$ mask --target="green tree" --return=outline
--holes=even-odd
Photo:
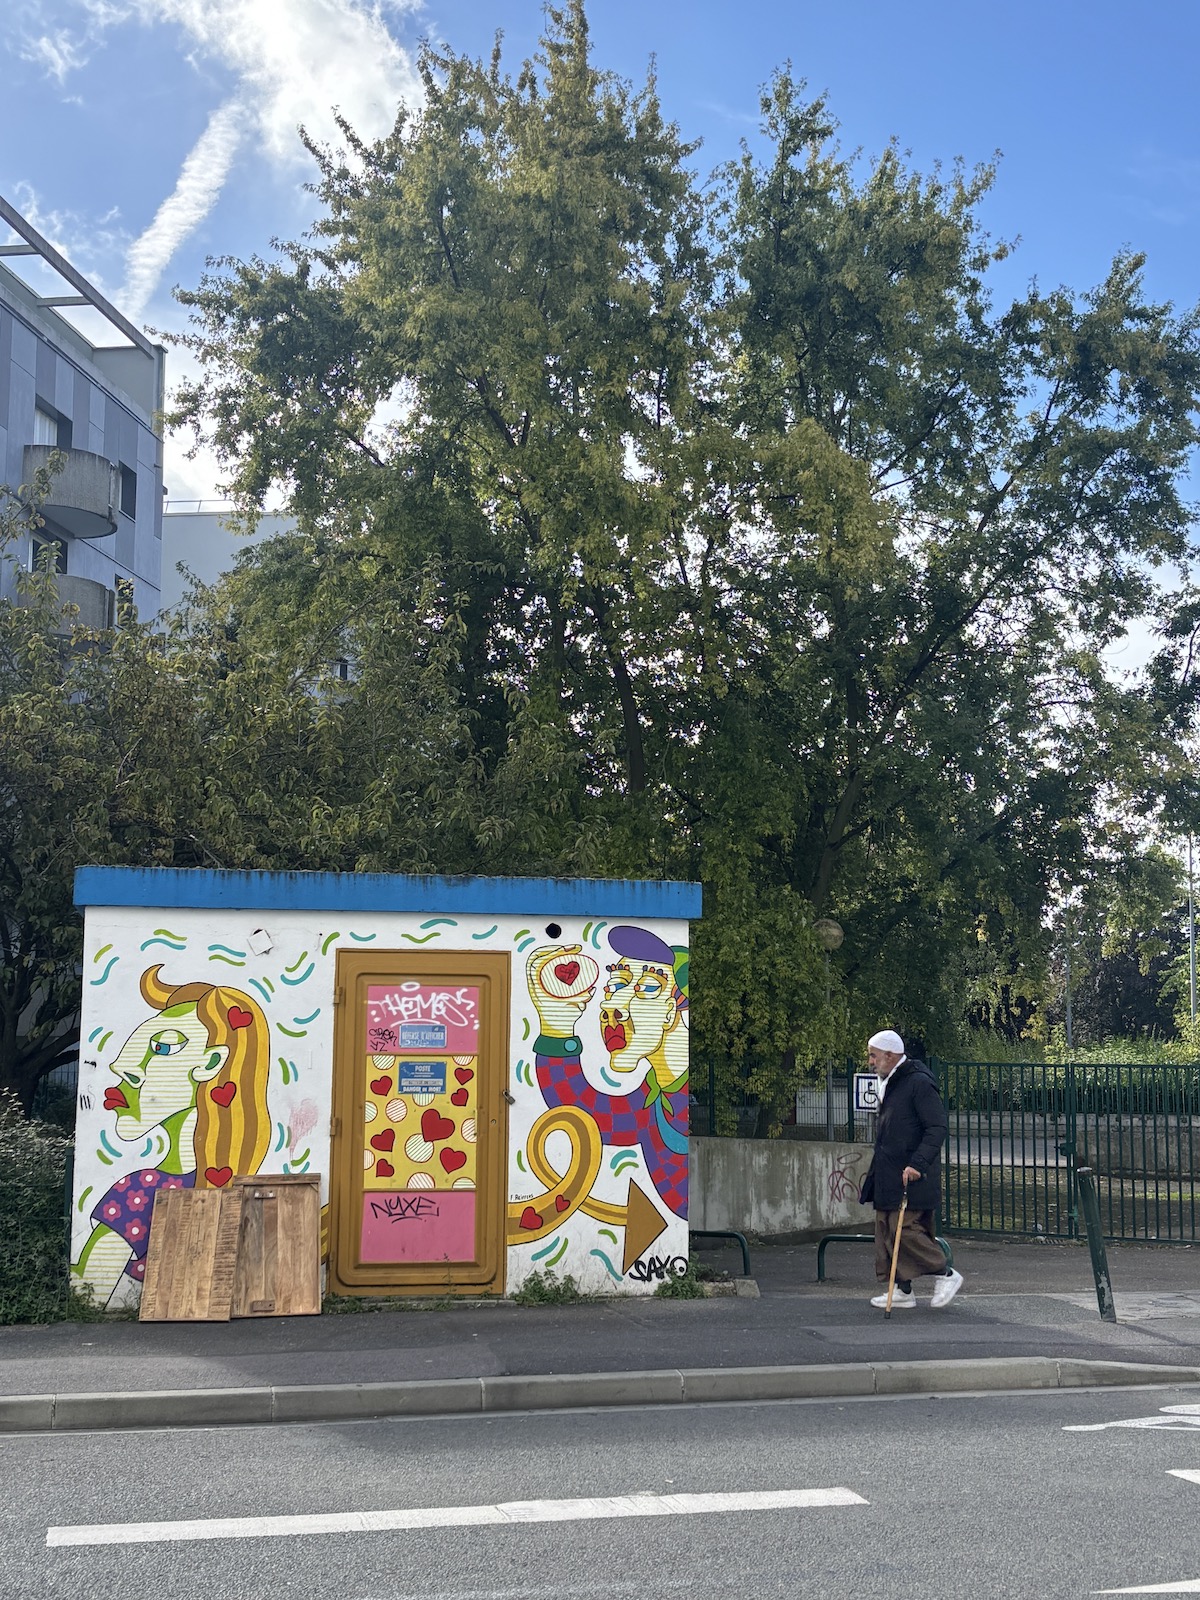
[[[216,445],[247,520],[271,488],[284,488],[301,527],[294,541],[251,557],[223,605],[245,660],[350,658],[362,680],[329,723],[360,712],[383,747],[404,702],[386,683],[410,669],[437,726],[438,827],[427,848],[438,864],[700,877],[708,894],[694,949],[696,1052],[716,1062],[726,1099],[754,1098],[776,1124],[800,1071],[885,1019],[944,1046],[963,1023],[984,958],[1044,973],[1047,907],[1101,852],[1111,817],[1149,817],[1183,776],[1174,741],[1192,711],[1164,668],[1136,686],[1114,682],[1104,652],[1134,620],[1154,612],[1179,631],[1157,569],[1186,561],[1189,517],[1178,487],[1195,440],[1200,357],[1195,321],[1145,301],[1139,257],[1122,257],[1089,295],[1036,289],[997,310],[987,283],[999,257],[977,220],[993,172],[917,175],[891,149],[867,168],[839,153],[828,111],[782,73],[763,97],[767,160],[746,156],[703,193],[689,166],[694,149],[662,118],[653,81],[637,92],[592,65],[582,4],[551,12],[542,54],[518,72],[425,50],[425,104],[370,146],[343,125],[346,152],[318,151],[320,213],[310,237],[272,261],[228,262],[185,295],[203,376],[181,395],[177,417]],[[345,748],[319,778],[333,815],[315,833],[271,834],[280,853],[342,838],[347,857],[406,864],[405,850],[369,854],[396,821]],[[830,913],[847,929],[826,1001],[825,965],[810,924]]]

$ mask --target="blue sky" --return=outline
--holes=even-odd
[[[640,81],[653,54],[665,107],[687,136],[705,141],[696,162],[707,171],[756,136],[758,88],[788,58],[813,91],[827,90],[846,146],[874,154],[894,135],[921,168],[962,155],[970,165],[1002,152],[998,182],[984,213],[994,235],[1022,241],[996,287],[1015,294],[1032,278],[1084,288],[1101,278],[1113,254],[1127,245],[1147,252],[1149,290],[1183,308],[1200,300],[1200,125],[1194,79],[1200,54],[1200,5],[1194,0],[1148,0],[1139,8],[1109,0],[1008,0],[1001,6],[938,0],[765,3],[761,0],[593,0],[590,13],[597,63]],[[182,325],[170,288],[195,282],[208,255],[268,253],[271,237],[297,235],[311,218],[310,167],[293,131],[299,122],[326,133],[334,102],[367,134],[383,132],[400,97],[415,97],[414,49],[425,34],[470,54],[487,53],[499,27],[510,63],[534,50],[544,11],[527,0],[443,0],[374,6],[355,0],[8,0],[0,27],[7,109],[0,138],[0,189],[136,320],[164,329]],[[215,494],[218,473],[207,458],[189,462],[172,442],[167,477],[173,499]]]

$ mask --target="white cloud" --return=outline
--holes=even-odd
[[[223,187],[244,132],[245,116],[241,106],[233,101],[215,110],[199,140],[186,158],[173,192],[160,206],[150,226],[131,246],[126,260],[127,279],[119,301],[128,316],[136,322],[141,319],[165,269],[180,244],[195,230],[209,213]]]
[[[382,7],[359,0],[130,0],[123,14],[149,24],[172,23],[186,31],[197,57],[227,68],[238,80],[233,99],[214,113],[202,137],[186,159],[175,189],[129,252],[125,303],[135,321],[143,312],[175,250],[201,224],[219,196],[246,128],[252,125],[258,134],[257,148],[274,164],[287,167],[307,159],[297,133],[299,124],[320,140],[336,138],[335,106],[364,138],[379,137],[391,128],[401,101],[414,103],[421,89],[410,56],[388,31]],[[83,0],[98,27],[108,27],[121,14],[111,0]]]
[[[36,65],[40,65],[60,86],[64,84],[68,73],[77,69],[87,61],[87,53],[67,29],[58,29],[25,40],[20,51],[22,58]]]
[[[301,122],[320,138],[334,136],[332,108],[337,106],[361,135],[374,138],[390,130],[401,99],[413,103],[421,89],[409,55],[388,31],[382,7],[357,0],[135,0],[144,21],[173,21],[185,29],[202,53],[237,73],[240,96],[257,118],[268,157],[281,164],[306,160],[295,131]]]

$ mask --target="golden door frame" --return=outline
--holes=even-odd
[[[443,1293],[503,1295],[505,1289],[509,1049],[511,961],[507,954],[444,951],[435,953],[379,950],[337,953],[331,1141],[328,1289],[332,1292],[353,1296]],[[459,981],[480,988],[480,1020],[477,1118],[480,1130],[476,1153],[477,1260],[451,1263],[362,1263],[359,1259],[364,1181],[361,1148],[365,1122],[364,1069],[368,986],[411,980]]]

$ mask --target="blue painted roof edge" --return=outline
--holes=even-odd
[[[496,915],[623,917],[693,919],[701,916],[701,888],[698,884],[674,881],[433,876],[304,872],[251,872],[91,866],[76,869],[73,901],[80,907],[94,906],[350,912],[412,912]]]

